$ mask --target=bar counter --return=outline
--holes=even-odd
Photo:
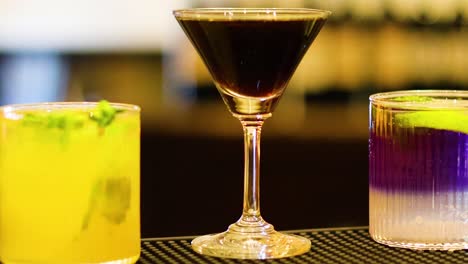
[[[163,264],[196,263],[230,264],[241,263],[280,263],[284,264],[333,263],[390,263],[433,264],[437,263],[464,264],[468,263],[468,251],[461,250],[449,252],[443,251],[421,251],[390,247],[377,243],[370,238],[367,227],[346,227],[343,228],[309,229],[303,230],[285,231],[285,233],[291,233],[303,236],[309,238],[312,243],[312,248],[308,253],[298,256],[288,258],[265,260],[248,260],[228,259],[218,258],[200,255],[191,249],[190,242],[194,237],[180,237],[148,238],[142,239],[142,244],[141,257],[137,263],[142,264],[148,264],[159,263]]]

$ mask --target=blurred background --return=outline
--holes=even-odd
[[[54,101],[94,101],[105,98],[112,101],[136,104],[142,106],[142,237],[188,235],[222,231],[239,217],[242,208],[243,160],[242,130],[238,121],[229,114],[211,81],[209,74],[172,15],[172,9],[191,7],[306,7],[332,10],[333,14],[304,58],[273,116],[265,123],[262,141],[262,211],[264,218],[280,230],[338,226],[367,225],[368,196],[367,191],[367,151],[368,97],[371,93],[407,89],[468,89],[468,0],[277,0],[180,0],[166,1],[144,0],[36,0],[0,0],[0,104]]]

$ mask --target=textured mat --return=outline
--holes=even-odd
[[[192,263],[234,264],[237,263],[276,263],[289,264],[328,263],[416,263],[438,264],[441,263],[459,264],[468,264],[468,251],[462,250],[452,252],[436,251],[416,251],[407,249],[393,248],[375,242],[370,238],[367,227],[359,227],[357,228],[321,229],[291,232],[311,239],[312,247],[308,253],[296,257],[267,260],[246,260],[226,259],[204,256],[197,253],[192,250],[190,245],[191,237],[187,237],[154,239],[142,239],[142,247],[141,256],[138,262],[142,264],[161,263],[167,264]]]

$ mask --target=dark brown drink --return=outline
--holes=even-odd
[[[211,74],[218,88],[222,93],[235,97],[275,98],[281,95],[297,66],[324,24],[326,19],[318,17],[313,19],[290,19],[286,17],[281,20],[270,19],[260,20],[231,20],[227,19],[199,20],[180,19],[179,22],[187,35],[200,54]]]

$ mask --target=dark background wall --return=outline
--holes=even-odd
[[[238,138],[226,139],[203,137],[185,137],[143,132],[142,143],[142,233],[146,236],[192,235],[222,231],[239,218],[242,211],[243,177],[243,142],[240,133]],[[261,207],[263,217],[280,230],[340,226],[367,225],[368,196],[367,189],[367,140],[299,140],[292,138],[266,138],[262,141],[261,190]]]

